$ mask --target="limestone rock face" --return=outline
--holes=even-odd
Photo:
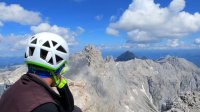
[[[147,112],[168,111],[173,112],[176,110],[181,112],[187,109],[192,112],[199,111],[199,103],[200,95],[199,97],[200,89],[200,69],[196,66],[190,62],[186,60],[181,58],[171,57],[166,57],[155,61],[147,59],[146,60],[138,59],[134,59],[127,61],[119,62],[115,62],[112,57],[108,57],[104,60],[101,55],[101,52],[92,45],[89,45],[84,48],[82,52],[77,53],[69,58],[68,71],[64,76],[68,78],[69,86],[74,96],[75,104],[81,108],[85,112]],[[23,72],[26,72],[26,67],[22,66],[14,71],[11,75],[18,74],[17,77],[8,76],[10,80],[15,81],[14,79],[18,79]],[[190,94],[184,94],[188,92]],[[189,100],[193,98],[193,101]],[[194,91],[196,93],[193,95]]]
[[[0,73],[0,81],[5,84],[12,84],[18,80],[21,76],[27,72],[27,67],[24,65],[20,65],[22,66],[19,66],[15,69],[17,70],[11,71],[7,71]]]
[[[196,91],[190,92],[192,91],[186,91],[188,92],[181,93],[178,98],[177,98],[172,102],[169,103],[171,104],[167,104],[171,107],[170,108],[167,112],[175,112],[173,111],[182,112],[199,112],[200,110],[200,93]]]

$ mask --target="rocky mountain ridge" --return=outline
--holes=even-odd
[[[121,62],[115,62],[112,57],[108,57],[104,60],[101,55],[101,52],[93,46],[90,45],[85,47],[83,51],[72,56],[69,60],[70,60],[68,68],[69,68],[68,72],[64,75],[69,79],[69,86],[72,91],[75,99],[75,104],[79,106],[84,112],[141,112],[148,112],[167,111],[171,112],[175,110],[179,112],[189,111],[196,112],[200,112],[199,103],[200,96],[198,95],[200,90],[200,70],[197,66],[186,60],[182,58],[170,57],[166,57],[162,59],[155,61],[147,59],[146,60],[138,59],[137,58],[132,60]],[[12,72],[0,79],[1,82],[6,80],[12,83],[16,81],[22,74],[26,72],[26,66],[22,66],[13,72]],[[188,101],[178,100],[176,99],[181,99],[181,94],[189,93],[195,92],[194,96],[198,100],[195,100],[193,107],[187,106]],[[186,99],[190,98],[192,94],[190,95],[185,95]]]

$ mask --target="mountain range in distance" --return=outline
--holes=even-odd
[[[102,55],[104,59],[105,58],[108,56],[112,56],[115,60],[116,61],[124,61],[136,58],[141,59],[148,59],[157,60],[163,57],[169,56],[168,55],[177,57],[182,58],[184,58],[189,61],[193,63],[199,67],[200,67],[200,49],[193,49],[177,50],[173,49],[175,50],[133,50],[135,51],[131,50],[106,50],[102,51]],[[0,68],[3,69],[9,69],[14,65],[24,64],[23,63],[24,61],[22,56],[19,56],[15,57],[0,57]],[[122,59],[122,60],[120,59],[121,57]],[[128,59],[123,59],[126,58]]]
[[[106,51],[102,52],[103,57],[105,58],[107,56],[113,56],[115,60],[116,61],[117,61],[117,57],[118,58],[124,54],[124,53],[128,53],[129,57],[130,56],[129,58],[133,56],[134,57],[140,59],[146,59],[159,60],[161,58],[168,56],[172,56],[180,58],[183,58],[193,63],[199,67],[200,67],[200,49],[174,49],[170,50],[133,50],[135,51],[130,50],[124,51],[126,50],[110,51]]]
[[[82,52],[72,55],[69,59],[68,72],[64,76],[68,79],[69,83],[69,87],[72,92],[74,96],[75,101],[75,105],[79,107],[85,112],[125,112],[123,111],[132,112],[196,112],[200,112],[200,68],[195,65],[187,60],[183,58],[179,58],[171,56],[167,56],[156,60],[146,59],[137,59],[141,57],[136,55],[129,51],[125,52],[121,55],[115,58],[109,57],[103,58],[101,51],[94,47],[90,45],[85,47]],[[5,87],[12,84],[22,75],[27,72],[27,67],[24,65],[20,65],[16,70],[12,71],[7,71],[0,73],[0,80],[1,84]],[[123,59],[131,59],[125,62]]]

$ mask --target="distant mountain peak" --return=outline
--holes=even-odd
[[[123,53],[119,56],[117,58],[115,61],[126,61],[131,60],[136,58],[135,54],[130,51],[127,51]]]

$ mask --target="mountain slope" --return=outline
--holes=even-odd
[[[168,106],[168,102],[174,102],[179,96],[179,95],[188,91],[200,91],[200,69],[196,66],[190,62],[186,60],[181,58],[171,57],[166,57],[157,61],[146,59],[147,60],[136,59],[120,62],[116,62],[111,58],[103,59],[100,51],[93,46],[90,45],[85,47],[83,51],[72,56],[69,63],[69,69],[65,76],[70,79],[69,84],[75,99],[75,104],[79,106],[85,112],[120,112],[124,111],[131,112],[150,112],[165,111],[169,110],[173,107],[175,108],[176,106]],[[9,75],[8,79],[12,82],[18,78],[12,78],[15,73],[20,75],[26,71],[26,69],[23,65],[23,67],[18,69],[13,75]],[[197,107],[196,111],[200,111]]]

